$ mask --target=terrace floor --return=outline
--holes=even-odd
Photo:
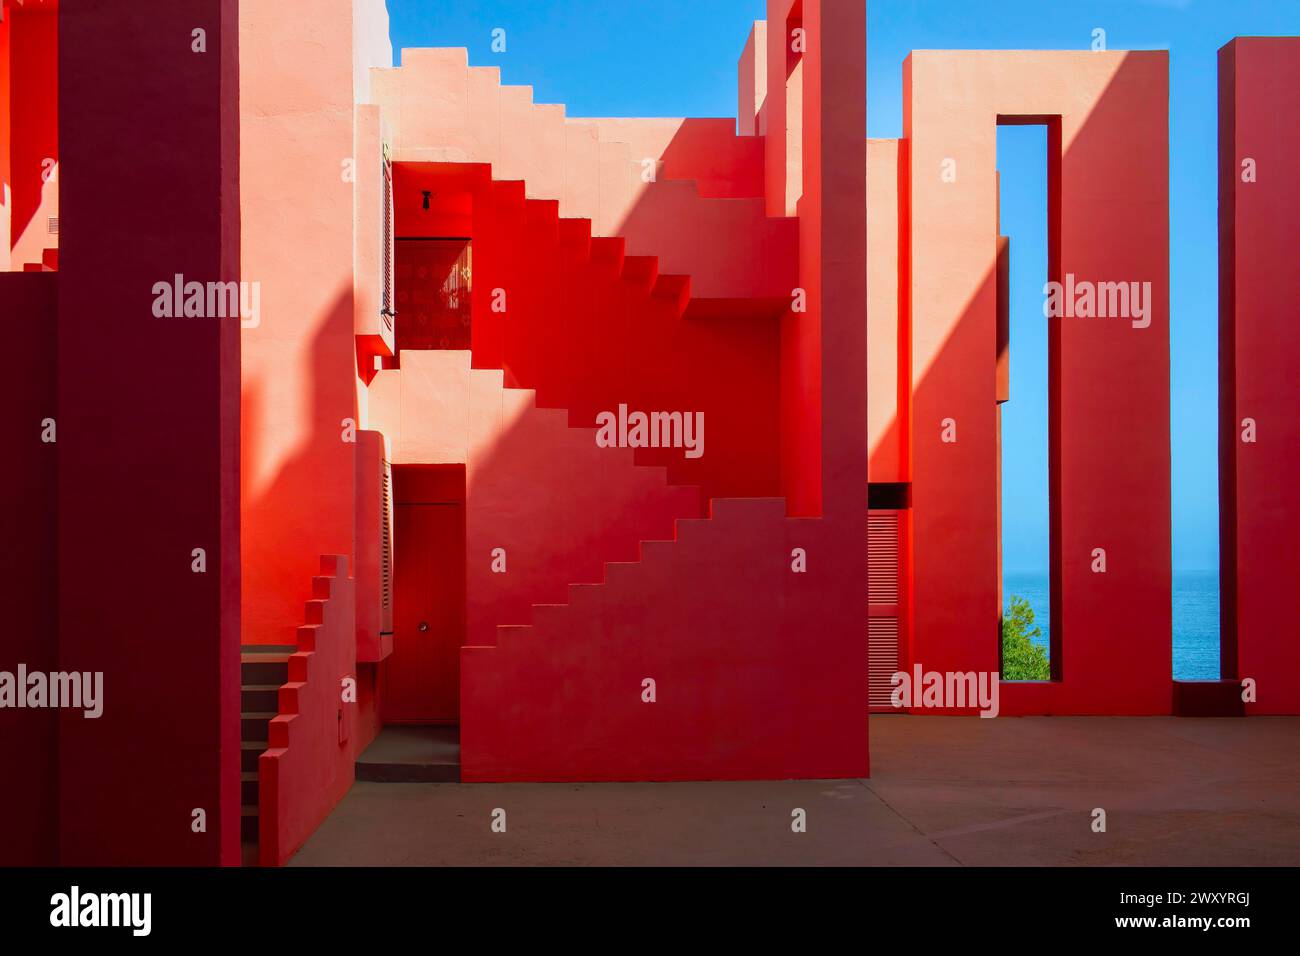
[[[859,780],[593,784],[357,783],[289,865],[1300,865],[1300,718],[1199,719],[1177,718],[960,718],[890,715],[871,719],[872,778]],[[791,832],[794,809],[806,810],[807,832]],[[506,810],[507,833],[491,831],[492,812]],[[1093,808],[1106,811],[1106,833],[1092,832]]]

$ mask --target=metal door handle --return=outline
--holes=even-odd
[[[418,626],[418,630],[421,632],[428,632],[428,623],[421,621]]]

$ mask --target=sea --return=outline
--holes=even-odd
[[[1219,632],[1219,583],[1217,570],[1203,571],[1174,571],[1172,583],[1173,678],[1181,680],[1212,680],[1220,677]],[[1004,577],[1004,598],[1008,606],[1012,595],[1028,599],[1035,612],[1035,623],[1042,631],[1040,642],[1046,649],[1049,638],[1049,579],[1046,573],[1024,572],[1005,572]]]

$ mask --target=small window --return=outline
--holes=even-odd
[[[397,245],[396,285],[399,318],[396,331],[397,350],[469,350],[471,346],[471,303],[472,253],[470,240],[466,238],[401,238]]]

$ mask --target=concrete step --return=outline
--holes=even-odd
[[[278,711],[278,693],[280,684],[254,684],[241,686],[241,711]]]
[[[288,681],[288,654],[271,654],[241,654],[241,686],[256,685],[279,685]]]
[[[268,749],[269,745],[266,739],[260,740],[245,740],[241,742],[241,772],[257,772],[260,755]]]
[[[433,783],[460,782],[460,751],[459,728],[454,726],[386,726],[359,757],[355,766],[357,780],[382,783],[416,782]]]
[[[267,727],[272,719],[278,715],[275,711],[258,711],[254,712],[241,712],[240,716],[241,724],[241,740],[265,740],[268,735]]]

